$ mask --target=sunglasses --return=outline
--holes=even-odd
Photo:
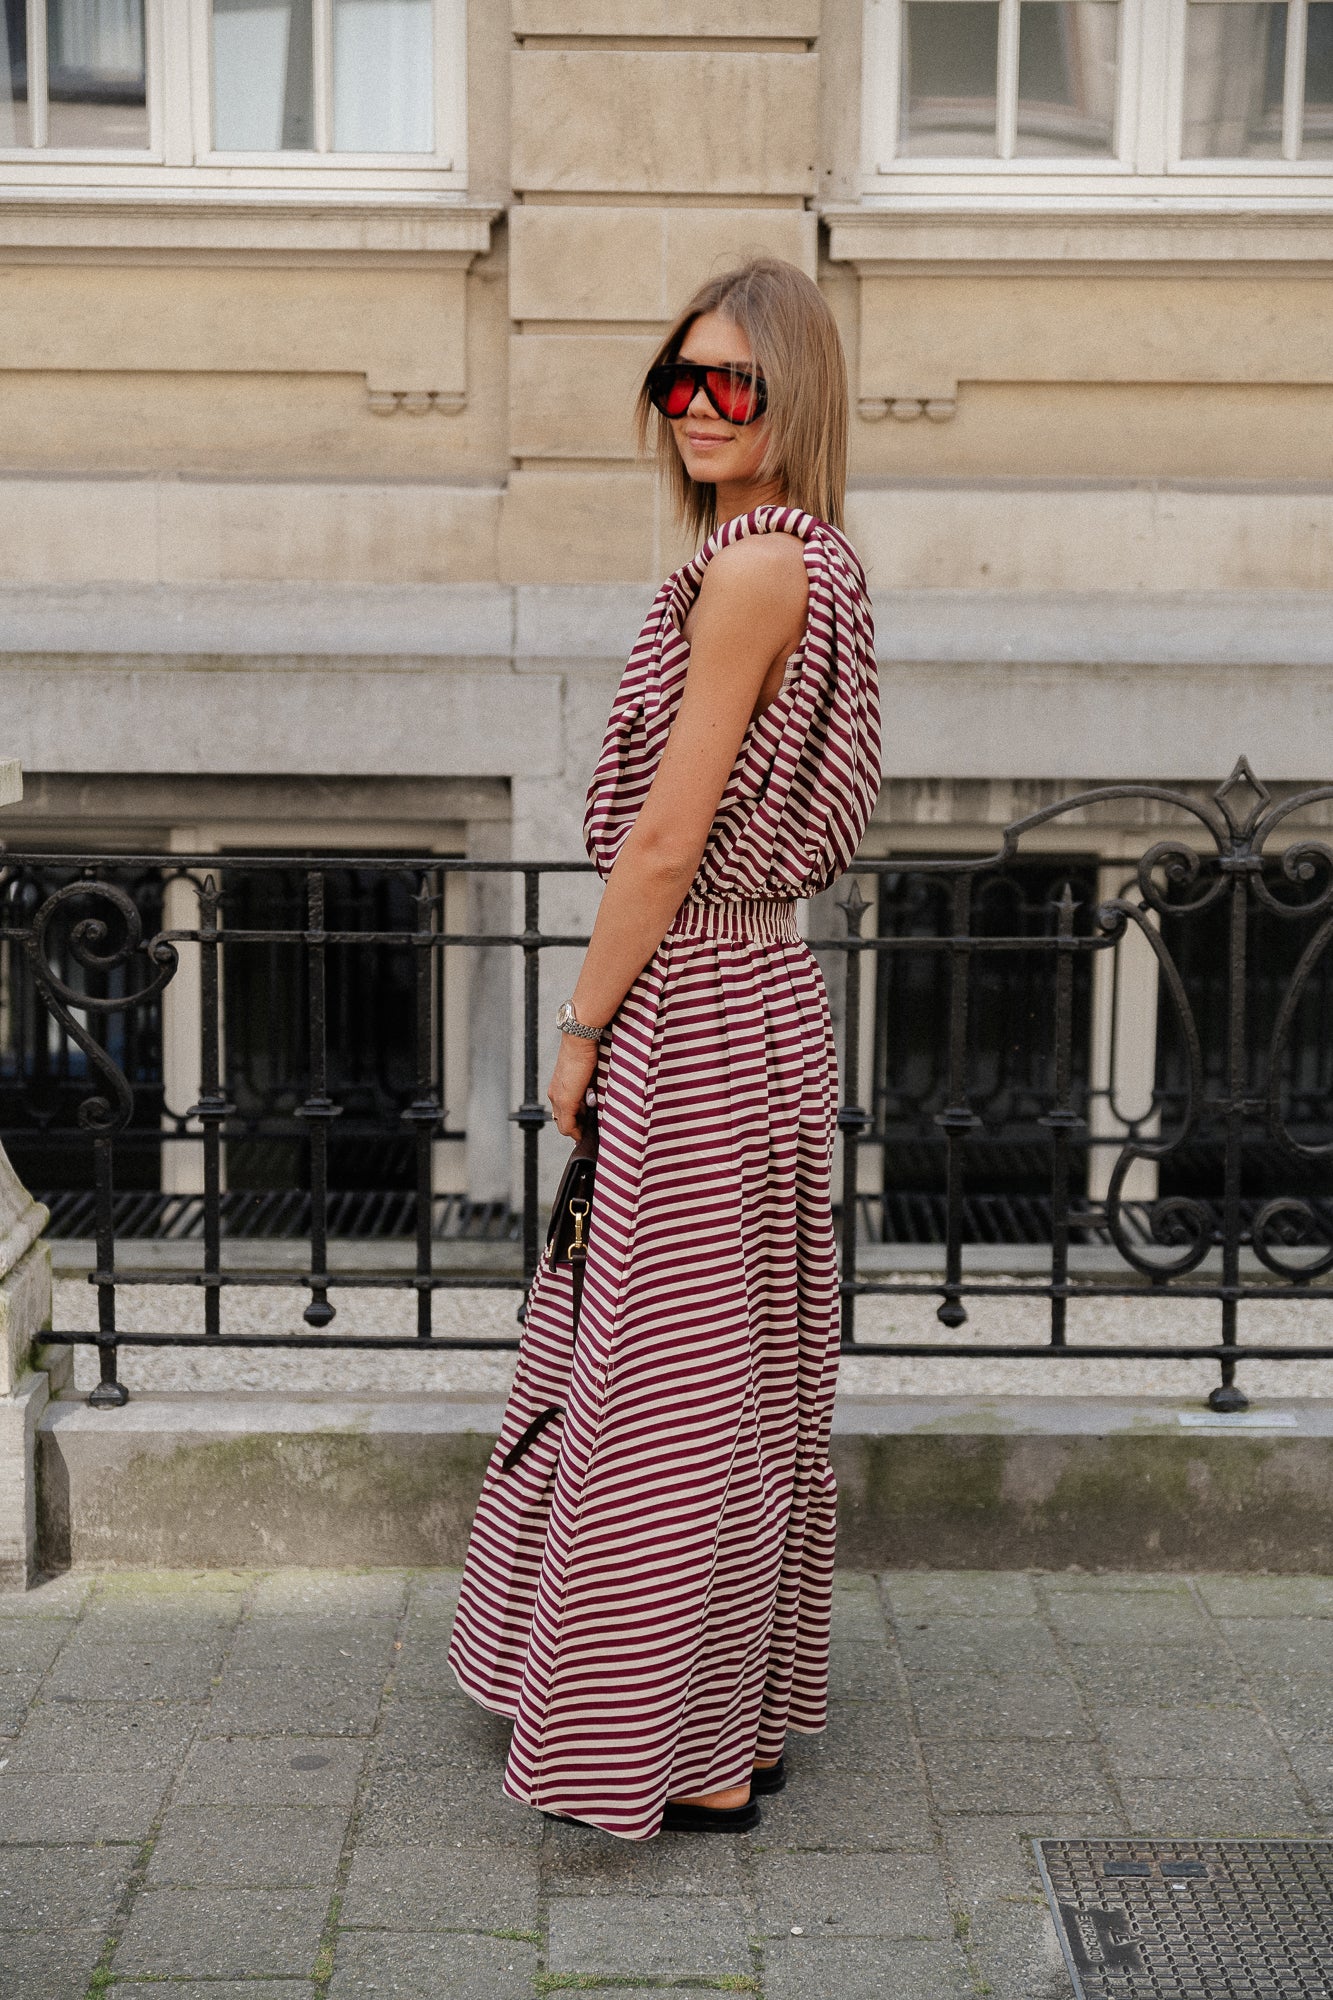
[[[743,427],[759,418],[766,409],[766,387],[763,376],[727,367],[708,366],[677,361],[658,365],[649,371],[646,383],[648,397],[653,406],[669,419],[683,418],[700,389],[715,412],[727,422]]]

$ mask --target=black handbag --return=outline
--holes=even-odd
[[[588,1102],[583,1110],[580,1137],[567,1160],[553,1203],[547,1237],[547,1258],[550,1269],[568,1268],[571,1273],[572,1305],[572,1340],[576,1344],[580,1320],[585,1267],[592,1215],[598,1143],[596,1106]],[[505,1455],[500,1470],[506,1474],[517,1466],[551,1422],[564,1415],[562,1405],[551,1405],[539,1412]]]

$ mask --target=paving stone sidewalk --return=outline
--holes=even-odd
[[[664,1992],[737,1991],[777,2000],[1068,2000],[1069,1990],[1026,1846],[1041,1833],[1314,1834],[1333,1832],[1333,1579],[938,1573],[840,1577],[836,1595],[833,1722],[826,1737],[793,1741],[789,1791],[766,1803],[761,1832],[737,1839],[666,1836],[640,1847],[548,1822],[499,1795],[506,1729],[459,1696],[444,1659],[456,1579],[447,1573],[69,1575],[0,1608],[0,1996],[19,2000],[522,2000],[570,1988],[633,2000]]]

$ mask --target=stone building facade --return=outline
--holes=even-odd
[[[1211,788],[1243,751],[1269,783],[1327,779],[1333,750],[1333,347],[1333,8],[1299,0],[195,0],[3,0],[0,27],[0,633],[6,749],[23,759],[27,797],[6,824],[24,842],[174,849],[376,849],[537,858],[577,855],[583,786],[617,671],[655,581],[686,552],[630,436],[634,384],[666,318],[700,278],[750,250],[778,252],[818,277],[843,328],[853,383],[851,529],[873,581],[882,660],[887,774],[871,851],[985,851],[1008,818],[1087,783],[1143,777]],[[470,1186],[502,1193],[510,1170],[502,1118],[514,1091],[492,1016],[468,1057]],[[1114,883],[1142,825],[1114,812],[1084,821],[1075,844]],[[168,1025],[167,1073],[187,1088],[194,1048]],[[1151,1026],[1125,1060],[1151,1075]]]

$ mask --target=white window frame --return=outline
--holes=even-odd
[[[145,59],[150,141],[143,149],[73,149],[32,146],[0,148],[0,181],[10,188],[163,187],[353,190],[466,191],[466,134],[466,0],[434,0],[434,150],[430,153],[356,153],[322,150],[251,153],[219,152],[212,146],[212,45],[210,0],[145,0]],[[38,55],[29,71],[45,93],[45,0],[28,0],[29,49]],[[324,148],[330,143],[331,105],[316,105],[316,129]],[[327,15],[331,0],[316,0],[316,20]],[[35,137],[44,120],[29,126]]]
[[[1239,200],[1305,209],[1314,198],[1333,201],[1333,160],[1184,158],[1181,151],[1185,76],[1186,10],[1201,0],[1121,0],[1120,85],[1112,155],[1097,158],[901,156],[897,153],[903,0],[863,0],[862,195],[898,206],[961,201],[1047,207],[1080,206],[1110,200],[1116,207],[1145,195],[1205,203]],[[1291,82],[1304,57],[1307,0],[1286,0],[1289,12],[1284,150],[1291,151],[1297,138],[1291,107]],[[1002,0],[1001,78],[1013,82],[1019,0]],[[950,5],[955,0],[918,0],[919,4]],[[1004,144],[1004,99],[1001,91],[999,113]]]

